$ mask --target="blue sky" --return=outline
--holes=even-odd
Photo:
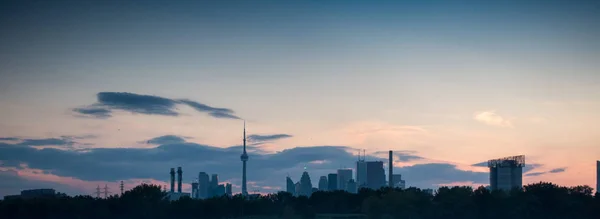
[[[600,119],[595,113],[600,109],[600,52],[599,3],[591,1],[179,1],[3,1],[0,6],[0,105],[0,137],[19,139],[4,142],[5,149],[40,147],[71,152],[116,148],[147,150],[173,144],[148,144],[149,140],[163,136],[180,136],[184,141],[175,141],[185,147],[204,145],[212,149],[241,145],[241,118],[247,120],[249,134],[290,136],[259,144],[255,156],[277,157],[279,151],[301,147],[318,153],[322,146],[338,146],[350,152],[348,157],[329,161],[314,160],[309,156],[299,160],[276,176],[251,179],[267,192],[283,185],[286,174],[299,177],[306,162],[315,163],[314,179],[341,166],[352,167],[352,151],[361,147],[376,157],[376,151],[407,151],[424,159],[394,163],[401,173],[413,165],[431,165],[438,178],[405,177],[409,184],[431,187],[447,184],[486,184],[477,177],[486,170],[469,166],[487,159],[524,153],[538,169],[525,182],[544,180],[565,184],[593,184],[593,164],[600,156],[596,126]],[[35,162],[27,150],[14,151],[14,159],[4,156],[1,168],[7,177],[41,183],[57,183],[77,191],[93,190],[96,184],[113,183],[117,178],[90,179],[66,168],[73,164],[58,165],[47,162],[30,168],[22,166]],[[166,181],[168,168],[179,165],[192,172],[206,171],[200,163],[174,158],[160,162],[145,175],[118,178],[134,184],[142,180]],[[100,118],[90,118],[73,109],[91,109],[111,114]],[[442,174],[453,170],[470,171],[475,175],[461,180]],[[235,182],[237,174],[222,170],[211,171],[226,175],[222,179]],[[142,161],[131,159],[116,162],[125,165],[142,165]],[[99,171],[110,172],[112,167],[103,166],[104,160],[98,158]],[[162,98],[160,103],[139,95],[150,95]],[[239,159],[220,161],[238,165]],[[15,185],[1,194],[21,189]],[[39,145],[43,139],[53,144]]]

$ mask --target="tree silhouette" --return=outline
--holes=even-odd
[[[600,219],[600,194],[593,194],[593,189],[587,186],[564,187],[545,182],[538,182],[510,191],[490,191],[482,186],[474,190],[470,187],[440,187],[433,196],[416,188],[400,189],[383,188],[379,190],[361,189],[356,195],[342,191],[324,191],[316,192],[310,197],[303,196],[295,197],[289,193],[281,192],[250,199],[241,195],[217,197],[201,200],[186,198],[171,202],[165,199],[166,193],[162,192],[160,186],[143,184],[125,192],[122,196],[113,196],[103,199],[86,196],[59,196],[52,198],[0,200],[0,219],[23,218],[49,218],[54,219],[87,218],[110,219],[197,218],[241,218],[255,216],[271,218],[314,218],[316,214],[365,214],[368,218],[451,219],[503,219],[507,218],[526,219],[568,218],[587,219]]]

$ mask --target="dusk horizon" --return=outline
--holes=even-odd
[[[219,175],[219,182],[232,184],[234,194],[241,193],[244,126],[247,148],[247,184],[249,193],[274,193],[286,190],[286,176],[298,182],[306,168],[313,185],[318,185],[319,178],[342,168],[352,168],[355,178],[358,153],[364,150],[368,161],[383,161],[386,175],[388,168],[388,151],[393,151],[393,173],[402,175],[407,187],[434,189],[444,186],[487,186],[491,183],[487,160],[520,155],[526,156],[521,179],[524,185],[544,181],[566,186],[587,185],[597,190],[597,162],[600,158],[600,132],[596,127],[600,120],[600,5],[594,1],[509,1],[495,2],[463,1],[450,3],[446,1],[252,1],[167,1],[35,1],[2,1],[0,5],[0,70],[0,198],[28,189],[51,188],[69,195],[95,195],[97,186],[107,186],[117,195],[122,180],[126,190],[145,183],[169,187],[169,169],[183,167],[183,192],[191,192],[191,184],[201,172]]]

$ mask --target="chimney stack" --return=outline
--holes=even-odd
[[[388,183],[390,188],[392,188],[394,187],[393,178],[393,152],[391,149],[389,152],[389,159],[388,170],[389,168],[388,175]]]
[[[175,179],[175,172],[174,168],[171,168],[170,173],[171,180],[170,189],[171,193],[174,193]]]
[[[178,177],[178,186],[177,190],[178,188],[178,193],[181,193],[182,191],[182,168],[180,167],[179,166],[177,171]]]

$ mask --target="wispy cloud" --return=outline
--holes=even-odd
[[[165,136],[156,137],[148,140],[143,143],[150,144],[155,144],[160,145],[165,144],[184,143],[186,138],[174,135],[163,135]]]
[[[481,122],[488,125],[502,127],[506,127],[510,128],[513,127],[511,121],[506,119],[499,115],[494,111],[490,111],[486,111],[478,112],[475,113],[473,118],[477,121]]]
[[[264,142],[272,141],[280,139],[294,137],[292,135],[286,134],[282,134],[264,135],[259,135],[255,134],[253,135],[249,135],[248,137],[248,141],[253,143]]]
[[[165,169],[175,162],[184,165],[188,171],[210,171],[218,174],[222,180],[231,182],[235,185],[239,185],[240,181],[239,171],[240,163],[230,161],[239,159],[240,147],[223,148],[191,143],[182,143],[166,144],[153,148],[92,148],[86,151],[61,150],[53,148],[35,149],[31,147],[16,147],[12,144],[0,143],[0,158],[6,168],[17,168],[24,164],[29,168],[45,171],[60,177],[70,177],[87,181],[109,181],[133,179],[166,179]],[[310,170],[310,174],[315,176],[315,181],[320,176],[324,176],[338,169],[340,164],[353,163],[356,158],[353,154],[347,152],[352,148],[341,146],[314,146],[310,147],[297,147],[273,153],[249,153],[252,161],[248,163],[252,180],[264,186],[275,187],[280,184],[281,177],[289,173],[292,177],[297,179],[301,176],[303,171],[302,167],[307,166]],[[451,164],[437,163],[428,163],[394,168],[396,173],[403,174],[407,179],[411,179],[410,185],[431,188],[441,183],[450,183],[463,180],[471,181],[477,183],[486,183],[488,179],[488,174],[484,172],[476,172],[460,170]],[[265,192],[276,192],[276,190],[269,190]],[[369,159],[377,159],[369,155]]]
[[[538,176],[551,173],[558,173],[565,172],[567,168],[557,168],[547,171],[543,172],[539,172],[529,173],[524,176]]]
[[[177,105],[186,105],[191,107],[197,111],[205,113],[215,118],[240,119],[239,117],[234,115],[234,111],[230,109],[212,107],[201,103],[186,99],[173,99],[150,95],[146,95],[124,92],[101,92],[97,94],[97,102],[88,106],[78,107],[71,110],[79,116],[84,116],[94,118],[105,119],[111,117],[114,110],[119,110],[137,114],[172,116],[178,116],[181,114],[177,112]]]

